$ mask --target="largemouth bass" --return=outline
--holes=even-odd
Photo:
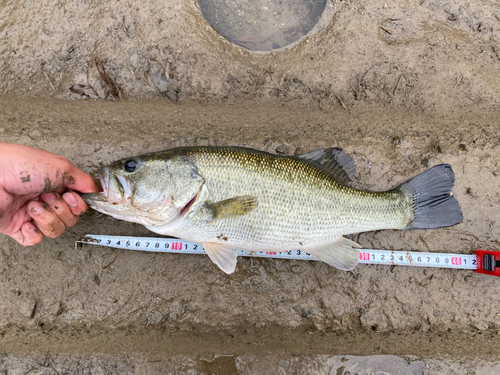
[[[436,228],[454,225],[462,221],[461,208],[451,192],[454,182],[454,174],[450,166],[445,164],[435,166],[390,191],[382,192],[371,192],[354,189],[348,186],[356,167],[353,159],[341,149],[331,148],[314,151],[297,157],[284,157],[241,147],[183,147],[119,160],[102,169],[101,174],[102,193],[83,195],[84,200],[94,209],[117,218],[145,225],[150,231],[202,243],[211,260],[227,273],[235,272],[237,255],[235,248],[250,251],[279,251],[302,250],[327,263],[342,270],[350,270],[358,264],[358,244],[342,236],[354,233],[384,229]]]

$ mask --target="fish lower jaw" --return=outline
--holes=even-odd
[[[103,191],[98,193],[89,193],[81,194],[81,196],[85,203],[87,203],[90,207],[94,208],[95,203],[93,202],[108,202],[107,196],[106,196]]]

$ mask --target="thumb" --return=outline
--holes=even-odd
[[[66,186],[71,189],[76,190],[83,193],[87,193],[98,192],[99,188],[92,177],[88,174],[79,169],[75,166],[71,164],[71,166],[68,171],[64,178]]]

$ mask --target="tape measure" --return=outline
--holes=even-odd
[[[408,266],[431,267],[474,270],[479,273],[500,276],[500,251],[477,250],[471,255],[444,253],[365,249],[359,249],[359,263],[364,264],[393,265]],[[89,244],[121,249],[168,253],[197,254],[207,254],[201,244],[173,238],[167,238],[97,235],[89,234],[77,241],[74,245]],[[299,260],[319,260],[302,250],[294,250],[286,252],[252,251],[237,250],[238,256]]]

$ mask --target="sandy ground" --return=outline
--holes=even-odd
[[[408,2],[358,1],[329,3],[335,14],[328,25],[289,50],[268,54],[254,54],[231,44],[206,25],[195,2],[76,2],[68,4],[50,0],[33,2],[7,1],[0,4],[0,140],[40,147],[63,155],[91,174],[100,166],[121,157],[183,145],[239,145],[291,155],[333,145],[342,147],[354,157],[358,166],[354,186],[372,190],[386,190],[438,163],[450,163],[456,175],[455,194],[464,212],[464,221],[456,227],[423,231],[378,231],[353,237],[364,247],[467,253],[479,248],[500,249],[500,167],[499,163],[500,9],[492,2]],[[59,239],[45,241],[33,248],[22,248],[4,236],[0,240],[0,373],[75,373],[160,373],[182,371],[189,373],[261,373],[264,367],[286,372],[364,373],[351,363],[358,363],[372,373],[379,354],[401,356],[418,370],[446,369],[460,373],[493,371],[499,357],[500,279],[464,271],[359,265],[353,272],[342,272],[318,262],[282,261],[240,259],[235,275],[225,275],[205,257],[127,252],[88,246],[75,250],[74,241],[87,233],[151,235],[145,228],[91,212]],[[103,97],[107,89],[87,57],[98,55],[119,92],[120,100],[82,100],[68,89],[73,84],[89,84]],[[401,372],[399,357],[383,357],[389,372]]]

